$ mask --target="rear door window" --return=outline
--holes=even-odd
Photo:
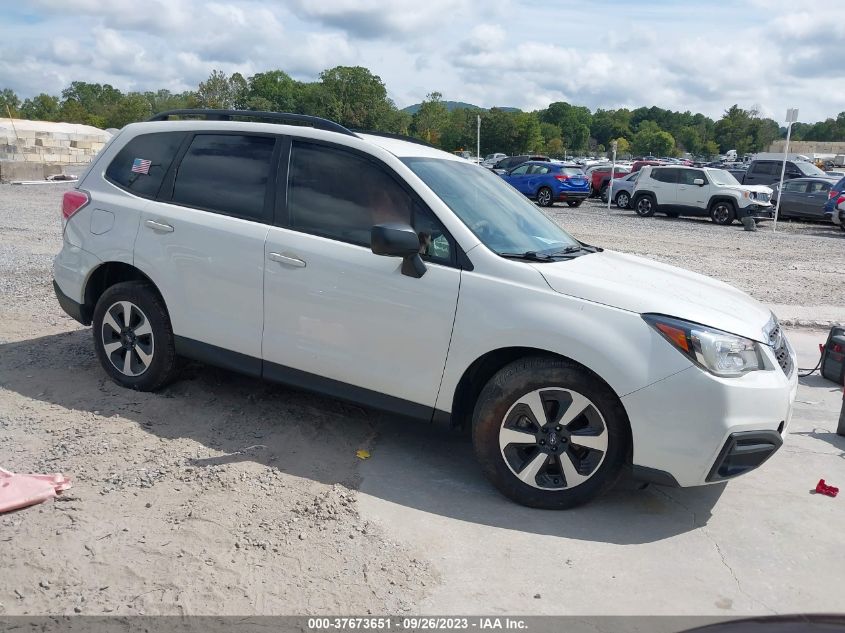
[[[161,132],[136,136],[119,151],[106,170],[105,178],[119,187],[141,197],[154,198],[160,189],[163,179],[187,134],[183,132]]]
[[[654,169],[652,173],[652,178],[660,182],[669,183],[676,183],[678,178],[678,169],[670,168],[664,168],[660,169]]]
[[[802,181],[803,182],[786,182],[783,187],[785,192],[796,193],[805,193],[807,190],[807,183]]]
[[[268,187],[273,153],[276,141],[274,137],[230,134],[197,134],[193,139],[186,153],[179,164],[175,179],[172,198],[173,203],[251,220],[269,221]]]

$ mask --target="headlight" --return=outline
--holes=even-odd
[[[695,363],[713,374],[723,377],[736,377],[752,371],[764,369],[762,357],[758,343],[749,339],[690,322],[663,316],[646,314],[642,318],[653,327],[677,349]]]

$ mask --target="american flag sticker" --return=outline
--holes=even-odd
[[[131,168],[131,172],[136,173],[148,175],[149,170],[151,166],[151,161],[149,160],[139,158],[135,158]]]

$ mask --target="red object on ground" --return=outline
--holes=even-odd
[[[826,484],[824,479],[820,479],[815,489],[816,492],[822,494],[832,497],[836,497],[839,491],[838,487],[831,486]]]
[[[71,487],[70,479],[61,474],[15,474],[0,467],[0,513],[15,510],[42,502]]]

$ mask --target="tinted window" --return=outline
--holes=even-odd
[[[811,163],[802,161],[794,164],[794,167],[797,171],[806,176],[825,176],[824,172],[815,165]]]
[[[783,189],[785,192],[800,193],[805,193],[807,189],[807,182],[788,182],[784,184]]]
[[[704,171],[687,169],[685,170],[679,170],[679,184],[694,185],[694,180],[699,179],[704,180],[706,185],[707,181]]]
[[[369,247],[372,227],[377,224],[395,222],[413,225],[420,238],[421,253],[434,261],[452,262],[454,250],[444,229],[429,210],[423,207],[381,166],[356,154],[338,149],[304,143],[295,143],[292,150],[288,198],[290,227],[296,230]]]
[[[195,137],[179,166],[175,181],[172,202],[250,219],[265,220],[265,200],[275,138],[269,137],[230,135],[200,134]]]
[[[652,178],[660,182],[669,183],[676,183],[679,170],[672,168],[663,168],[661,169],[654,169],[652,172]]]
[[[769,161],[759,161],[753,166],[752,170],[755,174],[764,175],[772,175],[779,174],[778,167],[777,163]]]
[[[529,165],[525,165],[525,164],[518,167],[511,172],[510,171],[510,175],[517,176],[519,176],[527,174],[529,167]]]
[[[157,194],[163,179],[186,135],[183,131],[140,135],[134,138],[121,149],[106,170],[106,178],[117,185],[143,197],[153,197]]]
[[[543,175],[547,174],[550,170],[550,166],[546,165],[532,165],[529,169],[529,174],[534,175]]]
[[[809,184],[808,191],[809,193],[828,192],[831,187],[831,183],[824,181],[814,181]]]

